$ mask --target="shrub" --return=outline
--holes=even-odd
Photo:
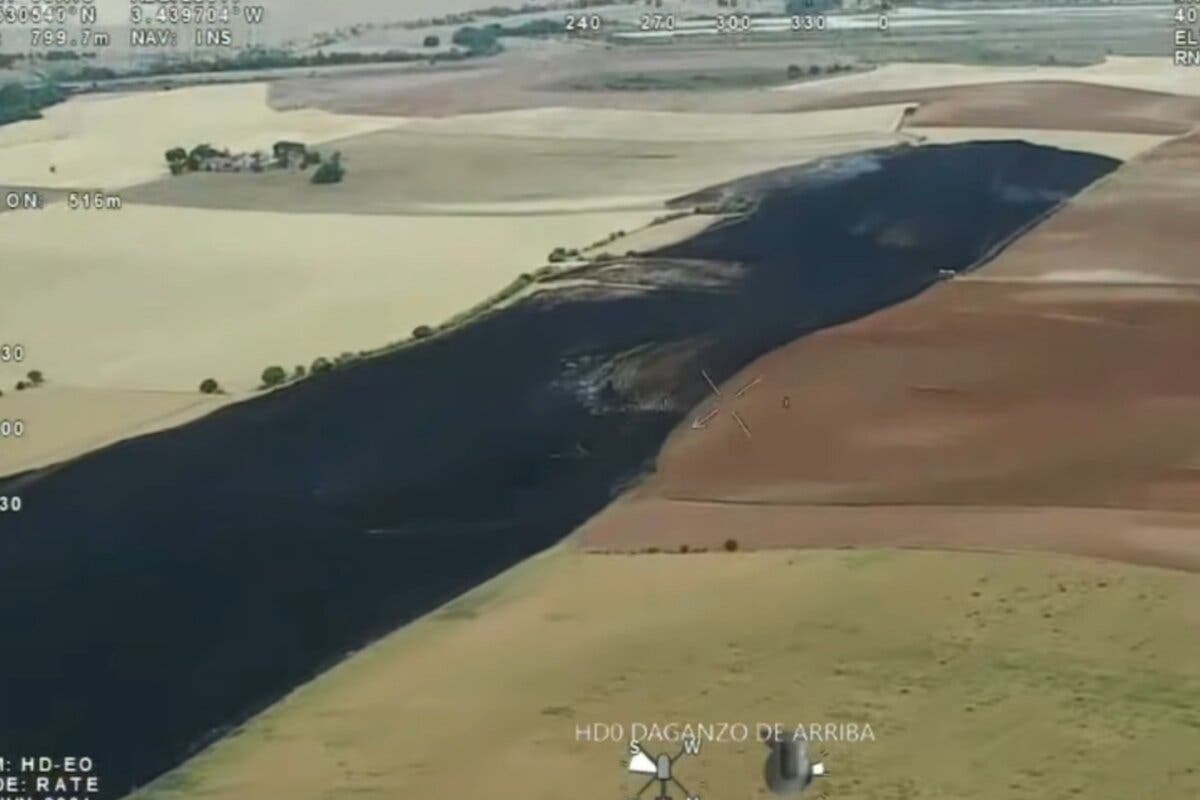
[[[318,357],[313,362],[310,368],[310,372],[313,374],[318,374],[332,371],[333,365],[329,359],[324,357]]]
[[[41,385],[45,381],[43,373],[38,370],[32,370],[27,373],[27,377],[31,385]]]
[[[787,78],[794,80],[800,78],[803,74],[803,70],[799,65],[793,64],[789,64],[787,68]]]
[[[208,395],[217,394],[221,392],[220,386],[216,380],[212,378],[207,378],[201,382],[199,389],[201,393]]]
[[[335,152],[328,160],[321,163],[313,175],[311,183],[319,185],[334,184],[342,181],[345,174],[345,170],[340,161],[340,152]]]
[[[287,374],[283,367],[275,365],[265,369],[262,374],[262,382],[265,387],[271,387],[276,386],[285,382],[287,378]]]
[[[414,329],[413,334],[413,338],[418,339],[423,339],[431,337],[434,333],[434,331],[429,325],[421,325]]]
[[[498,39],[498,29],[494,27],[479,28],[470,26],[466,26],[455,31],[452,37],[452,43],[466,49],[471,53],[476,55],[493,54],[498,52],[501,48]]]
[[[440,46],[440,37],[433,35],[427,35],[423,41],[423,45],[428,48],[431,48]]]
[[[739,545],[737,540],[733,538],[729,538],[724,543],[724,549],[728,552],[735,552],[739,549]]]
[[[299,364],[294,367],[293,373],[293,379],[300,379],[305,377],[307,373],[306,366]]]
[[[548,256],[548,261],[552,263],[559,263],[566,260],[568,257],[568,251],[562,247],[555,247]]]

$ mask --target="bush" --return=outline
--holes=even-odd
[[[733,538],[729,538],[724,543],[724,549],[728,552],[736,552],[739,548],[739,544],[737,540]]]
[[[283,367],[275,365],[265,369],[262,374],[262,382],[265,387],[271,387],[279,385],[286,381],[287,374]]]
[[[310,368],[310,372],[313,374],[317,374],[329,372],[333,370],[333,365],[331,361],[324,357],[318,357],[313,362]]]
[[[789,64],[787,68],[787,78],[794,80],[800,78],[803,74],[803,70],[799,65],[793,64]]]
[[[494,27],[477,28],[477,27],[468,26],[456,30],[452,36],[452,43],[466,49],[474,55],[495,54],[501,49],[498,39],[498,29]]]
[[[212,378],[208,378],[201,382],[199,389],[201,393],[208,395],[218,394],[221,393],[221,389],[217,381]]]
[[[568,257],[568,252],[566,248],[560,247],[555,247],[548,256],[548,261],[551,263],[559,263],[566,260]]]
[[[314,173],[311,182],[318,185],[333,184],[341,182],[345,174],[345,170],[340,161],[340,152],[335,152],[328,160],[323,162]]]
[[[35,386],[40,385],[45,381],[43,373],[38,370],[32,370],[27,373],[27,377],[31,385]]]
[[[293,373],[293,379],[301,379],[305,377],[307,373],[305,366],[301,364],[295,366]]]
[[[433,35],[427,35],[423,41],[423,45],[428,48],[436,47],[440,46],[440,37]]]
[[[434,330],[429,325],[421,325],[414,329],[413,334],[413,339],[425,339],[430,337],[434,334]]]

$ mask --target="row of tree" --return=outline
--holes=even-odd
[[[263,370],[261,377],[262,388],[274,388],[289,382],[301,380],[309,375],[315,375],[327,373],[356,361],[369,354],[363,351],[358,354],[345,352],[333,359],[322,356],[315,359],[309,367],[299,364],[290,371],[280,365],[272,365]],[[208,395],[225,394],[224,390],[215,378],[207,378],[200,383],[199,392]],[[416,340],[428,339],[436,333],[435,329],[427,325],[420,325],[413,330],[412,337]],[[40,373],[36,373],[41,383]]]
[[[294,165],[304,170],[313,165],[319,165],[312,178],[313,184],[329,184],[341,182],[346,171],[341,161],[341,152],[335,152],[329,159],[323,159],[320,153],[296,142],[280,141],[273,146],[272,160],[268,161],[258,152],[249,155],[249,168],[254,172],[261,172],[268,168],[284,168]],[[165,159],[172,175],[179,175],[204,169],[208,163],[215,159],[230,159],[235,157],[228,149],[219,150],[205,142],[188,150],[182,147],[175,147],[165,151]]]

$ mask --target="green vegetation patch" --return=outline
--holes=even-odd
[[[41,117],[41,110],[65,100],[67,96],[66,92],[55,84],[45,83],[35,86],[29,86],[21,83],[11,82],[0,86],[0,125],[23,120],[37,119]]]

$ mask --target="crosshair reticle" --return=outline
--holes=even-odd
[[[722,412],[721,404],[726,398],[705,370],[701,369],[701,375],[716,398],[718,404],[716,408],[697,418],[692,423],[692,429],[703,429]],[[737,424],[746,438],[752,438],[752,433],[750,427],[736,409],[730,409],[730,415]],[[733,396],[733,400],[739,400],[762,381],[760,376],[738,390]]]

